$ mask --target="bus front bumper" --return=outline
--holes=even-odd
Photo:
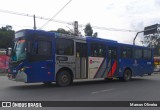
[[[12,74],[8,74],[8,79],[11,80],[22,82],[27,82],[27,76],[25,72],[22,72],[18,71],[18,72],[15,76]]]

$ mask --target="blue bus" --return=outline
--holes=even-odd
[[[145,74],[151,75],[153,71],[153,66],[154,62],[153,55],[153,49],[145,47],[133,45],[118,43],[117,41],[91,37],[87,36],[83,38],[77,36],[58,33],[54,32],[50,32],[39,30],[33,30],[25,29],[27,30],[22,30],[15,33],[15,44],[12,50],[10,57],[11,59],[9,64],[8,77],[10,80],[19,81],[27,83],[42,82],[45,84],[50,84],[55,81],[57,85],[62,86],[67,86],[71,84],[74,80],[79,79],[93,79],[100,78],[107,79],[118,78],[124,81],[128,81],[134,76],[142,76]]]

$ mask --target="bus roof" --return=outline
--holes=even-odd
[[[100,38],[96,38],[88,36],[86,36],[86,39],[89,40],[102,42],[109,43],[107,42],[114,43],[119,43],[117,41],[106,39]]]
[[[121,46],[134,47],[141,48],[145,48],[152,49],[154,48],[142,46],[136,45],[131,44],[119,43]]]
[[[92,41],[98,42],[109,43],[113,43],[118,45],[122,45],[136,47],[142,48],[143,47],[144,49],[144,46],[140,46],[131,44],[119,43],[117,41],[113,40],[106,39],[100,38],[96,38],[89,36],[82,37],[73,35],[59,33],[55,31],[56,32],[52,31],[54,32],[50,31],[40,30],[26,29],[22,29],[24,30],[17,31],[16,33],[24,31],[31,33],[36,33],[52,35],[55,34],[57,38],[58,37],[68,38],[75,39],[83,40]],[[148,48],[147,46],[146,48]]]

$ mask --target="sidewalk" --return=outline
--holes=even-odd
[[[1,73],[0,71],[0,76],[7,76],[7,73]]]
[[[0,76],[6,76],[7,74],[5,69],[0,68]]]

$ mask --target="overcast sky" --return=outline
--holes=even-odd
[[[89,23],[93,26],[96,26],[110,28],[124,29],[133,30],[143,30],[145,26],[148,26],[153,24],[160,23],[160,0],[72,0],[69,5],[67,5],[63,11],[57,15],[54,19],[57,20],[65,21],[70,23],[74,21],[78,21],[80,25],[81,24],[85,24]],[[43,17],[50,18],[62,8],[69,0],[0,0],[1,4],[0,10],[6,10],[23,13],[39,16]],[[17,30],[29,28],[31,29],[33,26],[33,18],[4,13],[0,12],[0,26],[11,25],[13,26],[13,29],[17,31]],[[98,37],[103,38],[117,40],[120,42],[127,43],[132,43],[134,37],[136,33],[134,32],[127,32],[113,31],[93,29],[95,31],[93,32],[98,32]],[[42,29],[44,30],[56,30],[59,28],[63,28],[67,30],[72,29],[71,25],[57,23],[55,22],[51,22]],[[37,27],[41,27],[46,21],[37,19],[36,20]],[[137,44],[140,44],[140,39],[142,39],[142,37],[138,37],[136,41],[137,41]],[[83,31],[84,27],[80,27],[79,29],[83,34]]]

